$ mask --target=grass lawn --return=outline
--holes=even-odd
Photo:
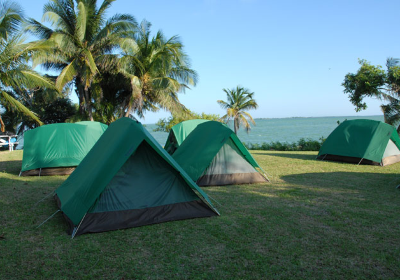
[[[35,203],[54,190],[65,180],[67,176],[45,177],[18,177],[21,165],[22,151],[2,151],[0,155],[0,279],[264,279],[400,279],[400,191],[395,188],[400,182],[400,164],[385,167],[367,166],[315,161],[316,152],[296,152],[252,151],[255,158],[268,173],[272,182],[267,184],[215,187],[203,188],[207,193],[221,204],[215,204],[222,215],[218,217],[186,220],[95,234],[86,234],[72,239],[66,233],[67,225],[60,212],[39,228],[35,228],[58,209],[52,196],[35,205]]]

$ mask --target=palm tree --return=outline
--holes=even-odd
[[[23,21],[23,16],[21,8],[17,3],[9,2],[0,3],[0,89],[1,105],[20,111],[34,120],[40,125],[42,124],[38,117],[15,98],[13,96],[16,90],[21,91],[31,88],[42,86],[53,87],[51,81],[34,71],[28,66],[29,54],[27,46],[24,43],[25,39],[22,35],[18,33],[20,25]],[[0,116],[1,131],[4,132],[4,124]]]
[[[220,100],[217,101],[223,109],[227,109],[227,114],[222,117],[221,116],[221,120],[227,123],[232,119],[234,120],[234,131],[237,135],[237,131],[242,124],[248,133],[251,129],[249,121],[255,125],[255,122],[249,113],[245,112],[245,110],[257,109],[258,105],[253,98],[254,93],[243,87],[238,86],[230,90],[228,89],[222,89],[227,95],[227,102]]]
[[[133,16],[125,14],[116,14],[106,21],[105,14],[115,0],[104,0],[98,8],[96,0],[51,0],[44,8],[43,19],[51,23],[55,28],[51,29],[32,19],[30,21],[29,30],[42,39],[31,44],[31,48],[34,52],[34,65],[42,65],[47,70],[54,70],[61,71],[56,81],[56,88],[61,91],[64,86],[73,83],[76,87],[76,92],[79,99],[80,113],[87,113],[89,119],[93,121],[93,101],[102,94],[92,90],[92,85],[97,82],[100,73],[116,65],[120,56],[114,52],[127,41],[128,33],[135,31],[137,24]]]
[[[179,101],[177,93],[182,92],[190,86],[195,86],[197,82],[197,74],[194,70],[190,68],[189,57],[183,52],[183,46],[177,35],[167,39],[159,30],[154,38],[150,38],[150,30],[151,24],[146,21],[142,21],[139,30],[132,39],[131,44],[126,44],[123,46],[124,54],[119,63],[122,74],[130,80],[131,90],[131,94],[126,97],[122,105],[122,112],[126,116],[133,112],[137,113],[142,118],[145,111],[156,111],[160,108],[165,109],[171,112],[181,112],[186,109]]]

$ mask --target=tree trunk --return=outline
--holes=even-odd
[[[0,115],[0,120],[1,132],[5,132],[5,126],[3,121],[2,120],[1,116]]]
[[[236,136],[237,134],[238,124],[238,120],[236,116],[234,119],[234,132]]]
[[[90,94],[89,89],[85,90],[85,97],[86,111],[88,114],[89,119],[90,121],[94,121],[92,111],[92,106]]]
[[[75,79],[75,84],[77,89],[77,93],[79,101],[79,113],[83,116],[86,112],[88,116],[90,121],[94,121],[93,116],[91,98],[90,89],[85,89],[81,82],[81,79],[78,75]]]
[[[124,117],[129,117],[129,116],[132,106],[130,105],[126,110]]]
[[[80,115],[84,115],[85,113],[85,109],[83,96],[80,95],[78,96],[79,100],[79,113]]]
[[[85,101],[84,94],[84,89],[80,82],[79,84],[80,78],[79,76],[75,78],[76,93],[79,101],[79,113],[81,116],[85,115],[85,104],[84,99]]]
[[[94,121],[92,113],[91,106],[89,106],[88,113],[89,119],[90,121]]]

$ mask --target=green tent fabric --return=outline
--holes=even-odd
[[[175,151],[182,143],[186,138],[198,125],[208,121],[210,120],[198,119],[192,119],[194,120],[190,120],[184,121],[172,127],[170,131],[166,142],[164,148],[168,153],[172,155]]]
[[[78,165],[90,150],[107,128],[107,125],[97,122],[84,121],[75,123],[59,123],[46,125],[24,132],[24,145],[21,175],[37,175],[41,172],[41,175],[49,175],[53,174],[51,169],[57,169],[62,170],[66,167],[74,167]]]
[[[400,161],[400,139],[396,130],[393,126],[387,124],[379,121],[363,119],[348,120],[341,123],[328,137],[323,144],[318,155],[317,159],[340,161],[365,164],[382,165],[382,166],[394,163]]]
[[[81,163],[63,184],[55,191],[59,206],[70,225],[71,234],[78,235],[88,232],[98,232],[132,227],[181,219],[219,215],[217,210],[213,206],[207,196],[190,178],[186,173],[156,141],[140,123],[129,118],[123,118],[113,122]]]
[[[261,168],[231,129],[222,123],[214,121],[208,121],[197,126],[183,142],[173,155],[173,157],[188,174],[192,179],[202,186],[211,185],[227,185],[234,184],[263,182],[268,181],[255,169],[258,168],[263,172]],[[203,180],[204,175],[208,177],[207,180]],[[248,172],[250,167],[252,172]]]

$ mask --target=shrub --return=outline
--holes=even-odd
[[[264,142],[262,144],[256,143],[243,143],[247,149],[252,150],[266,150],[289,151],[319,151],[323,143],[326,139],[322,137],[318,140],[308,139],[302,138],[295,142],[290,143],[288,142],[281,142],[277,141],[268,143]]]

